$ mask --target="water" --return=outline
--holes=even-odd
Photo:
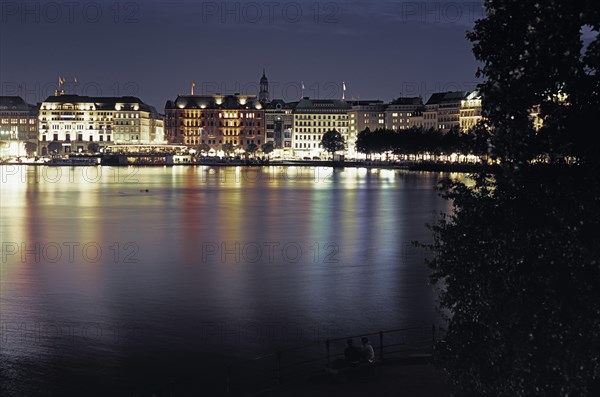
[[[422,254],[409,244],[413,240],[430,241],[430,233],[424,224],[434,222],[437,212],[451,210],[434,189],[440,174],[384,170],[275,167],[266,168],[152,167],[145,168],[0,166],[1,190],[0,358],[1,396],[135,395],[177,387],[195,391],[220,389],[225,364],[276,350],[334,337],[436,322],[435,295],[429,284]]]

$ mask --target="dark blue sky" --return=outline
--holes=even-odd
[[[56,88],[58,75],[72,82],[77,77],[77,85],[67,83],[67,92],[92,95],[135,95],[162,110],[166,100],[190,91],[191,80],[197,81],[196,92],[247,93],[256,95],[263,66],[271,82],[271,96],[287,100],[298,100],[301,82],[305,85],[304,96],[327,98],[340,98],[342,81],[346,82],[348,98],[389,100],[400,95],[422,95],[426,100],[433,91],[472,89],[477,82],[475,75],[477,65],[464,34],[482,14],[482,1],[453,2],[427,1],[414,2],[381,0],[371,1],[185,1],[2,1],[0,12],[0,72],[2,95],[21,95],[30,102],[41,101]]]

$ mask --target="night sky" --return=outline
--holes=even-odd
[[[341,98],[342,80],[347,84],[346,98],[390,100],[401,95],[430,97],[431,92],[453,90],[471,90],[479,80],[474,77],[478,65],[464,34],[483,13],[482,1],[456,2],[337,1],[331,2],[309,0],[289,1],[134,1],[2,1],[0,21],[0,74],[2,95],[20,95],[31,103],[42,101],[55,90],[59,75],[67,79],[66,93],[110,96],[135,95],[162,111],[166,100],[190,91],[191,82],[196,80],[196,93],[235,93],[257,94],[259,80],[265,67],[271,84],[271,97],[292,101],[299,99],[301,82],[305,85],[304,95],[316,98]]]

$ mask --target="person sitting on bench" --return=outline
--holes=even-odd
[[[357,347],[353,345],[353,340],[348,338],[346,347],[344,350],[344,358],[335,359],[331,364],[330,368],[334,370],[338,370],[352,367],[358,364],[361,360],[363,356],[361,351]]]
[[[355,346],[353,344],[353,340],[348,338],[347,342],[347,346],[344,351],[345,361],[349,364],[351,365],[356,364],[360,361],[361,357],[361,353],[359,349]]]
[[[364,362],[373,363],[375,358],[374,350],[368,339],[369,338],[364,337],[362,338],[361,339],[361,351],[362,355],[361,362]]]

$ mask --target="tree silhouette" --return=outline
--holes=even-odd
[[[60,142],[56,141],[52,141],[48,146],[48,152],[52,154],[59,154],[62,149],[62,145]]]
[[[370,158],[370,156],[373,152],[371,132],[368,127],[362,131],[357,134],[357,139],[355,144],[356,146],[356,150],[359,152],[367,155],[367,158]]]
[[[261,149],[264,154],[268,156],[268,155],[274,151],[274,143],[272,142],[267,142],[262,145]]]
[[[325,132],[319,145],[322,147],[333,156],[337,152],[345,149],[345,141],[341,134],[335,129]]]
[[[477,174],[473,185],[447,181],[443,187],[446,197],[452,199],[454,212],[443,217],[433,228],[432,280],[439,288],[441,309],[447,313],[447,333],[435,352],[436,362],[448,371],[459,396],[581,396],[598,395],[597,385],[600,372],[600,247],[600,212],[597,144],[591,138],[596,123],[592,121],[600,106],[600,55],[599,47],[600,10],[593,1],[576,2],[551,0],[543,4],[532,0],[486,1],[486,17],[478,22],[468,37],[474,44],[474,55],[483,64],[478,74],[486,79],[481,87],[483,111],[490,128],[475,128],[470,136],[475,148],[501,160],[502,166],[496,175]],[[536,133],[530,115],[531,109],[539,104],[544,126]],[[583,26],[590,26],[593,37],[587,48],[583,48],[581,32]],[[575,165],[566,165],[567,153],[573,156]],[[550,164],[535,163],[541,154]]]
[[[27,154],[27,156],[31,157],[32,156],[36,153],[38,149],[38,145],[36,143],[32,142],[26,142],[25,145],[25,150]]]
[[[234,145],[231,143],[226,143],[221,145],[221,148],[225,155],[226,156],[230,156],[230,154],[234,152]]]
[[[211,149],[210,145],[209,145],[205,143],[201,143],[203,144],[199,144],[197,148],[198,152],[202,154],[207,154],[210,150]]]
[[[245,152],[253,156],[258,149],[258,146],[252,142],[245,147]]]
[[[96,142],[91,142],[88,146],[87,148],[90,153],[96,153],[99,151],[100,147],[100,145]]]

